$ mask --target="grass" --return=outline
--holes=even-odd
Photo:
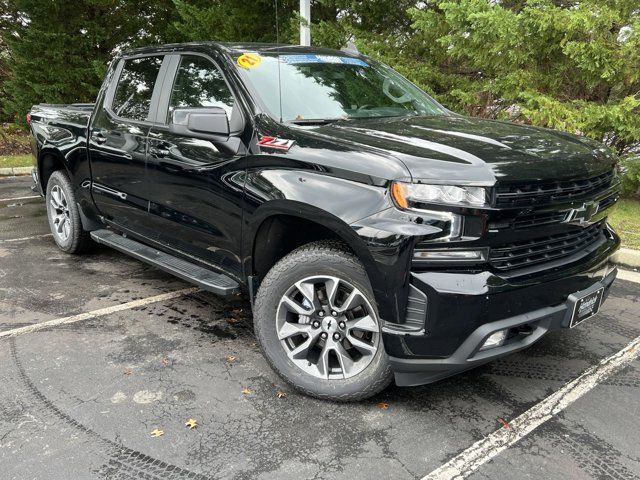
[[[0,168],[15,167],[28,167],[32,166],[33,162],[32,157],[29,153],[25,155],[14,155],[4,156],[0,155]]]
[[[32,165],[30,142],[30,136],[29,131],[15,124],[0,124],[0,168],[21,167],[28,167]]]
[[[640,200],[627,198],[620,200],[609,215],[609,221],[619,235],[622,239],[622,246],[640,250]]]

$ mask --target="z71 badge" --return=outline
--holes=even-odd
[[[263,148],[268,148],[272,149],[288,151],[294,143],[294,140],[283,139],[276,137],[268,136],[264,136],[258,141],[258,145]]]

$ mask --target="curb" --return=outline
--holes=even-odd
[[[612,261],[616,264],[631,268],[640,268],[640,250],[635,250],[627,248],[620,248],[612,257]]]
[[[11,176],[26,175],[30,175],[33,167],[9,167],[7,168],[0,168],[0,176]]]

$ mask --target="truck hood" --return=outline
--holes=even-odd
[[[314,129],[309,133],[382,151],[402,162],[408,169],[413,179],[485,184],[490,185],[499,182],[561,180],[593,177],[610,170],[616,160],[601,144],[572,135],[546,129],[504,122],[451,115],[445,116],[355,119],[337,122]]]

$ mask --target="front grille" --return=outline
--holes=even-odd
[[[582,229],[571,232],[558,234],[522,241],[511,243],[502,247],[492,248],[489,255],[489,261],[492,266],[500,270],[508,270],[525,267],[572,255],[595,243],[602,235],[602,224],[598,223]]]
[[[568,201],[585,196],[592,196],[608,188],[611,184],[613,177],[613,170],[604,174],[584,180],[518,184],[500,185],[496,186],[496,206],[503,207],[514,207],[526,205],[538,205],[564,201]]]
[[[616,203],[617,199],[619,198],[617,194],[614,194],[600,201],[598,208],[598,211],[602,211]]]
[[[567,211],[563,211],[559,212],[556,212],[540,214],[530,214],[517,217],[513,220],[512,224],[513,228],[518,229],[533,227],[561,222],[565,220],[567,216]]]
[[[520,215],[512,219],[506,220],[493,221],[489,223],[489,230],[502,230],[511,228],[516,229],[521,229],[559,223],[563,221],[567,218],[568,210],[540,213],[531,213]]]

